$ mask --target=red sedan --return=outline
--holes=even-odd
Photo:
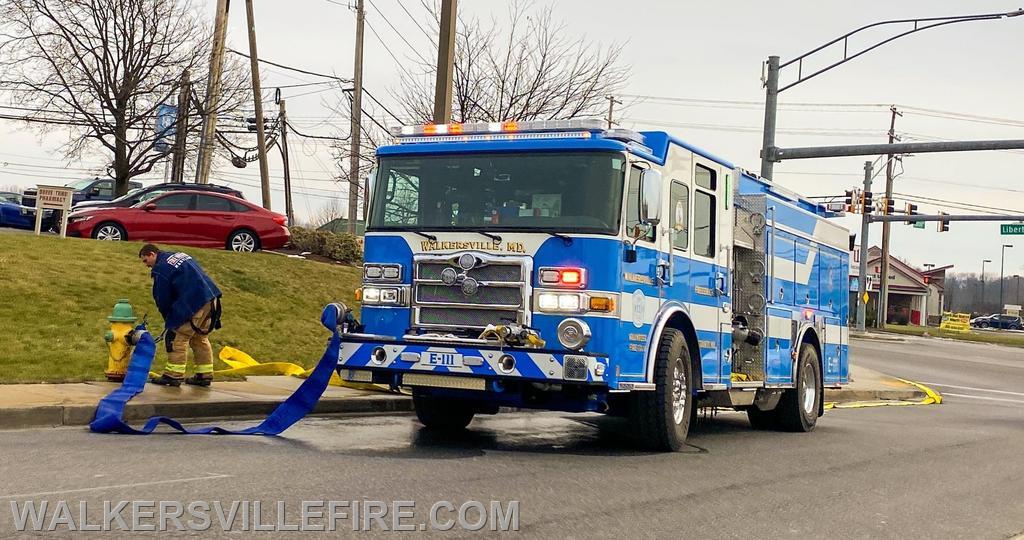
[[[290,233],[286,226],[286,217],[232,196],[202,191],[173,191],[127,208],[84,209],[69,216],[67,235],[113,241],[132,240],[226,249],[243,252],[280,248],[290,240]]]

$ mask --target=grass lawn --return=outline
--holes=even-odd
[[[140,242],[115,243],[20,234],[0,234],[0,383],[33,382],[68,382],[103,379],[108,349],[102,337],[110,325],[106,320],[118,298],[129,298],[138,317],[148,313],[152,333],[157,334],[164,324],[152,300],[150,271],[137,258]],[[290,361],[310,367],[321,357],[329,334],[318,322],[323,305],[338,299],[352,305],[353,292],[360,281],[360,271],[354,268],[262,253],[246,254],[195,248],[180,248],[194,257],[223,291],[223,328],[211,335],[215,356],[225,344],[245,351],[260,361]],[[165,357],[161,343],[154,367],[162,367]],[[225,367],[217,360],[217,369]]]
[[[967,333],[946,332],[934,327],[906,326],[898,325],[886,325],[885,331],[899,334],[921,336],[926,333],[932,336],[948,338],[960,340],[1013,346],[1024,347],[1024,333],[1020,333],[994,330],[989,331],[973,330]]]

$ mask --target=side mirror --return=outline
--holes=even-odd
[[[657,226],[660,222],[662,190],[662,180],[660,171],[652,169],[645,169],[642,173],[641,177],[640,196],[639,221],[644,224],[651,226]]]
[[[157,207],[155,203],[148,203],[143,206],[143,210],[149,212],[149,211],[153,211],[157,209]]]
[[[375,182],[377,170],[376,169],[372,169],[365,179],[365,192],[367,213],[364,217],[364,221],[369,222],[369,213],[373,200],[372,198],[375,190]]]
[[[89,193],[92,195],[99,195],[101,190],[100,189],[99,187],[95,187],[91,188]]]

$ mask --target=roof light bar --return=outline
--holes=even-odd
[[[583,130],[592,131],[604,131],[604,122],[599,119],[571,119],[565,120],[516,121],[434,124],[393,127],[389,130],[394,137],[405,137],[451,135],[490,134],[534,132],[571,131]]]

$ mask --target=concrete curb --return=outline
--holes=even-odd
[[[137,422],[153,416],[166,416],[180,420],[215,419],[222,421],[264,416],[272,411],[281,402],[268,400],[233,400],[235,401],[198,403],[180,402],[167,402],[155,404],[127,404],[124,417],[127,422]],[[0,430],[69,426],[86,426],[93,420],[96,407],[92,405],[46,405],[26,408],[4,408],[0,414]],[[412,400],[406,396],[387,394],[371,396],[324,398],[319,401],[311,414],[375,413],[382,412],[412,412]]]
[[[861,390],[845,388],[841,389],[825,389],[825,402],[831,402],[842,403],[872,401],[903,401],[922,400],[928,397],[924,391],[913,387],[909,387],[905,389]]]
[[[897,334],[891,334],[871,333],[859,333],[851,332],[850,335],[851,339],[865,340],[870,341],[893,342],[905,342],[908,340],[904,337],[895,337],[901,335]]]

